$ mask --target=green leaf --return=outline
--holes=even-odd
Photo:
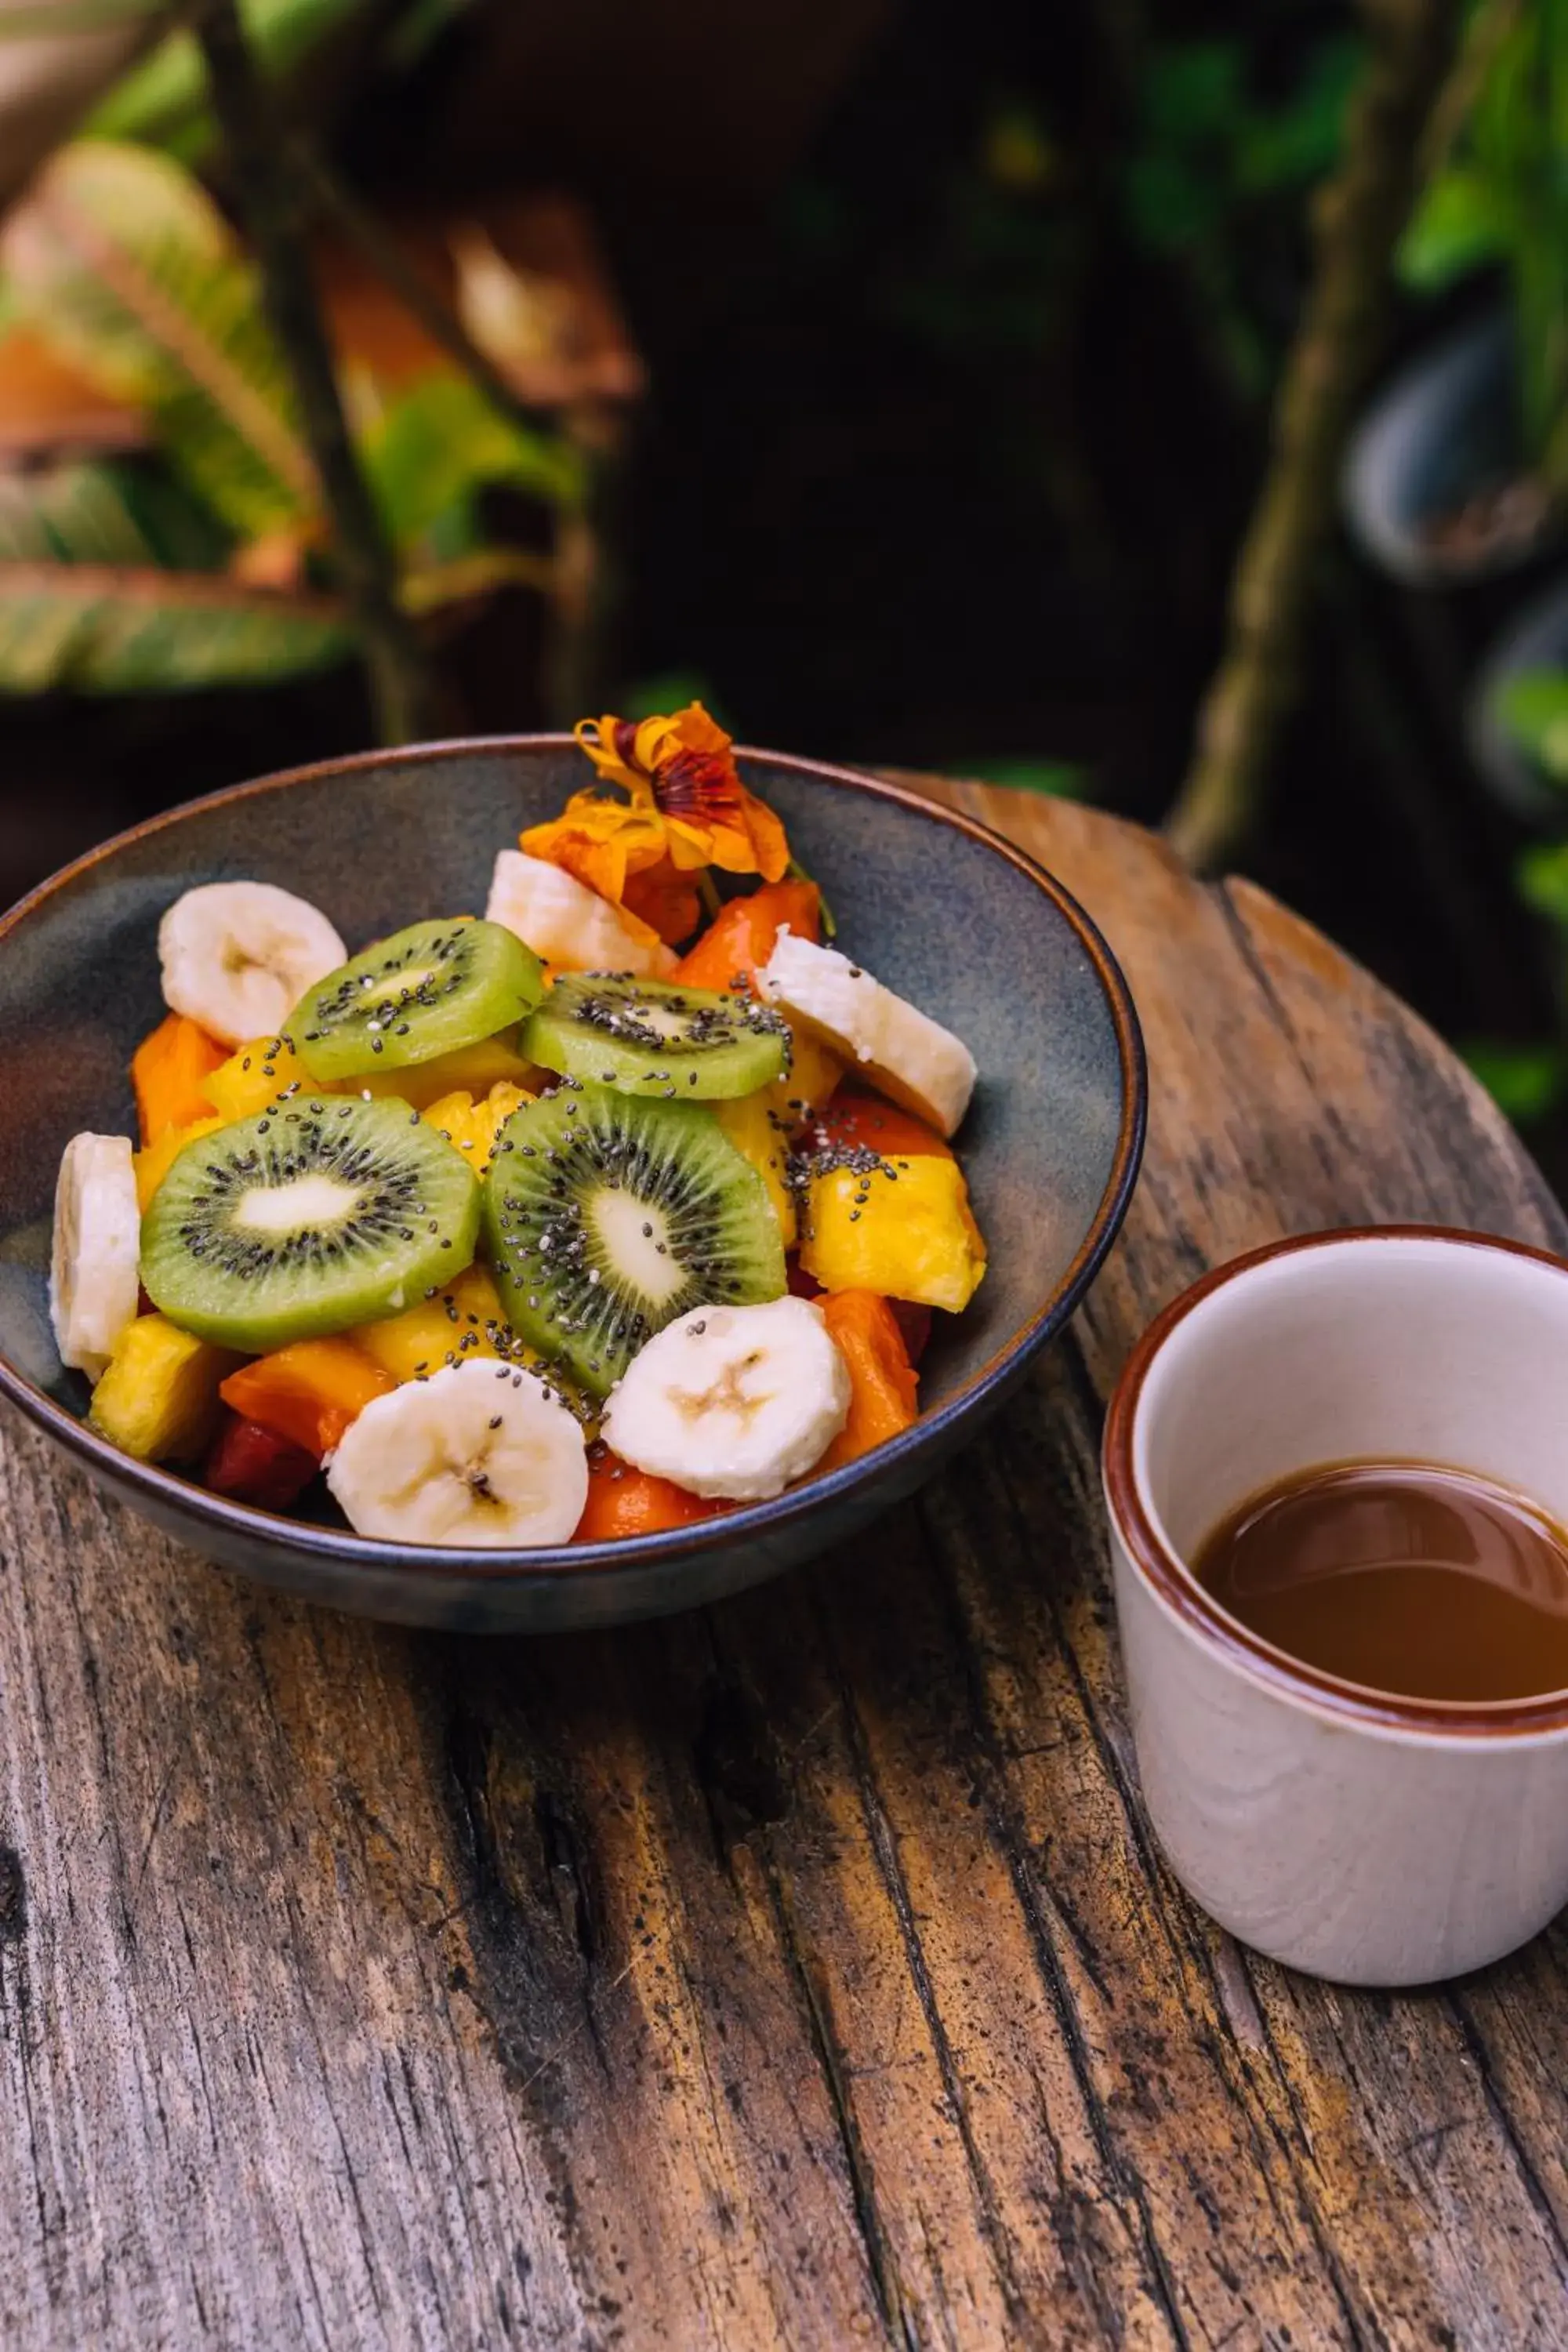
[[[637,721],[678,711],[692,702],[700,700],[721,725],[726,724],[721,707],[705,677],[698,671],[681,670],[658,673],[626,686],[618,696],[618,707],[626,718]]]
[[[1086,795],[1087,773],[1080,765],[1069,762],[1027,758],[984,761],[959,761],[954,767],[954,772],[999,786],[1077,800]]]
[[[171,464],[224,520],[247,537],[259,535],[313,512],[318,499],[313,467],[294,427],[287,371],[261,316],[257,275],[210,199],[178,165],[144,149],[85,140],[55,155],[0,235],[0,262],[8,276],[16,313],[110,395],[145,408]]]
[[[123,567],[0,563],[0,694],[29,696],[59,688],[88,694],[168,692],[247,683],[266,684],[331,665],[353,653],[354,639],[342,609],[334,600],[248,588],[220,574],[182,573]]]
[[[1479,172],[1454,165],[1429,183],[1405,233],[1396,256],[1400,274],[1406,285],[1423,291],[1438,290],[1506,250],[1509,230],[1508,213],[1498,190]]]
[[[1538,764],[1551,781],[1568,784],[1568,670],[1544,669],[1522,672],[1507,680],[1498,691],[1494,705],[1495,716],[1513,742]]]
[[[1528,905],[1563,928],[1568,928],[1568,842],[1531,845],[1521,854],[1515,873],[1521,894]]]
[[[1226,135],[1233,130],[1246,103],[1241,46],[1234,40],[1203,37],[1169,43],[1154,51],[1144,71],[1142,97],[1149,124],[1156,134],[1182,145]]]
[[[213,147],[215,128],[208,100],[205,72],[197,43],[189,30],[174,31],[110,89],[86,123],[86,135],[158,147],[192,165],[205,160]],[[341,21],[359,12],[363,0],[240,0],[239,13],[256,61],[266,77],[276,81],[289,73]]]
[[[1568,1068],[1563,1048],[1556,1043],[1513,1045],[1474,1040],[1460,1047],[1464,1060],[1506,1116],[1522,1124],[1538,1119],[1552,1109],[1563,1097]]]
[[[247,683],[264,684],[329,666],[352,653],[354,640],[342,608],[330,598],[297,596],[243,586],[220,574],[176,573],[155,569],[0,562],[0,694],[29,696],[59,688],[89,694],[164,692]]]
[[[363,436],[362,453],[389,531],[400,549],[418,542],[455,509],[469,509],[480,488],[506,485],[558,506],[575,505],[583,496],[583,465],[575,450],[560,436],[522,427],[507,417],[470,382],[453,373],[427,377],[397,400]]]
[[[162,555],[170,543],[213,546],[212,526],[166,485],[138,484],[129,469],[83,464],[39,473],[0,476],[0,694],[28,695],[57,688],[89,693],[164,691],[272,679],[326,666],[353,651],[353,638],[344,610],[335,598],[284,594],[247,587],[217,571],[163,569]]]
[[[1255,193],[1307,185],[1331,169],[1340,152],[1347,107],[1363,64],[1362,45],[1352,37],[1329,38],[1310,55],[1298,88],[1279,109],[1247,112],[1237,130],[1237,182],[1243,192]]]

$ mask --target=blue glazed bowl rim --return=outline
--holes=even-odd
[[[768,1502],[750,1505],[689,1527],[616,1541],[516,1550],[424,1547],[366,1538],[230,1501],[176,1473],[127,1455],[0,1357],[0,1392],[64,1447],[120,1486],[139,1492],[175,1513],[337,1563],[431,1577],[551,1587],[560,1579],[694,1557],[776,1530],[876,1480],[935,1443],[997,1390],[1005,1390],[1076,1309],[1117,1236],[1136,1181],[1147,1128],[1147,1071],[1141,1027],[1126,979],[1100,930],[1065,886],[1028,855],[984,824],[882,778],[811,759],[737,744],[737,757],[899,806],[969,836],[1026,875],[1070,926],[1089,959],[1113,1020],[1121,1084],[1121,1118],[1110,1172],[1086,1234],[1066,1272],[1037,1312],[952,1398],[860,1459]],[[247,781],[184,803],[126,829],[58,870],[0,916],[0,952],[14,930],[54,894],[126,848],[179,826],[190,817],[331,777],[460,757],[500,760],[576,749],[567,732],[443,740],[332,758]]]

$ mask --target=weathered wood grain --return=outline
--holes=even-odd
[[[1335,1994],[1246,1954],[1195,1913],[1162,1865],[1140,1813],[1105,1580],[1095,1468],[1100,1402],[1135,1330],[1197,1270],[1278,1232],[1366,1218],[1429,1217],[1561,1242],[1563,1224],[1523,1154],[1447,1051],[1375,984],[1256,890],[1195,888],[1146,835],[1073,807],[944,787],[1044,856],[1102,922],[1140,998],[1153,1085],[1149,1162],[1126,1234],[1076,1328],[988,1436],[865,1546],[703,1616],[593,1639],[480,1643],[367,1627],[232,1584],[120,1514],[7,1423],[0,1510],[0,2332],[8,2352],[202,2347],[1517,2347],[1568,2344],[1568,2015],[1562,1930],[1467,1985],[1413,1999]]]

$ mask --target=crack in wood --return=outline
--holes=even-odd
[[[26,1884],[21,1857],[12,1845],[0,1843],[0,1943],[21,1941],[26,1927]]]
[[[793,1917],[786,1882],[770,1856],[765,1873],[781,1948],[790,1967],[828,2091],[837,2135],[851,2196],[860,2247],[871,2280],[889,2346],[909,2352],[919,2352],[918,2337],[900,2283],[895,2254],[883,2228],[878,2208],[875,2172],[858,2126],[849,2074],[833,2027],[830,2000],[820,1971],[805,1949]]]
[[[1141,2183],[1124,2165],[1089,2058],[1082,2023],[1055,1948],[1034,1871],[1028,1834],[1005,1790],[1005,1770],[984,1696],[984,1680],[974,1658],[970,1629],[951,1579],[942,1573],[940,1548],[929,1555],[932,1572],[947,1603],[974,1725],[992,1768],[987,1796],[996,1824],[996,1843],[1005,1854],[1042,1985],[1053,2011],[1095,2144],[1107,2176],[1127,2203],[1132,2238],[1142,2250],[1146,2283],[1180,2352],[1189,2352],[1191,2341]],[[1082,2250],[1074,2235],[1062,2240],[1064,2260],[1091,2302],[1099,2300],[1092,2279],[1082,2277]]]
[[[1005,2222],[997,2209],[994,2189],[974,2142],[964,2088],[933,1988],[910,1895],[899,1860],[896,1842],[877,1787],[876,1776],[852,1686],[839,1659],[834,1664],[848,1748],[853,1760],[859,1800],[872,1853],[897,1920],[910,1977],[923,2013],[951,2116],[957,2129],[973,2186],[976,2210],[1009,2312],[1018,2320],[1025,2312]]]

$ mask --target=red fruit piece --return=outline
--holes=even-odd
[[[288,1509],[318,1473],[318,1460],[304,1449],[260,1424],[229,1414],[209,1453],[202,1475],[210,1491],[275,1512]]]

